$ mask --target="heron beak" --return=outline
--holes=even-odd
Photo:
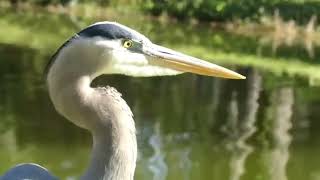
[[[190,56],[184,54],[164,47],[158,45],[152,44],[143,48],[143,52],[148,55],[156,58],[156,60],[150,63],[152,63],[168,68],[183,72],[188,72],[197,74],[202,75],[233,79],[246,79],[246,77],[233,71],[218,65]],[[163,61],[159,61],[160,58]]]

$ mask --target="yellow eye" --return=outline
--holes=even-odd
[[[124,48],[128,48],[132,47],[133,43],[132,40],[126,40],[123,42],[123,46]]]

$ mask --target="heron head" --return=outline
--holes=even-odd
[[[155,44],[143,35],[132,29],[123,25],[113,22],[99,22],[84,29],[77,34],[74,39],[80,40],[81,44],[86,44],[85,52],[82,56],[88,56],[84,59],[90,59],[90,65],[95,64],[95,75],[97,76],[101,74],[123,74],[131,76],[138,76],[142,77],[153,76],[174,75],[179,73],[188,72],[203,75],[235,79],[245,79],[245,77],[237,73],[225,68],[194,57],[189,56],[184,54]]]

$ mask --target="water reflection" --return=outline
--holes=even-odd
[[[153,148],[154,152],[154,153],[149,159],[149,169],[152,171],[153,175],[153,180],[165,180],[167,175],[168,169],[164,159],[165,158],[165,154],[162,151],[163,142],[162,137],[160,133],[160,125],[157,121],[154,126],[154,134],[150,136],[149,143],[152,148]]]
[[[293,111],[294,95],[293,88],[289,87],[278,88],[274,93],[272,98],[274,103],[274,109],[275,107],[273,126],[272,135],[275,142],[274,146],[270,153],[269,165],[270,169],[269,171],[271,180],[287,180],[287,172],[286,174],[288,159],[289,161],[289,147],[292,138],[289,132],[292,126],[291,119]]]
[[[318,154],[320,150],[320,141],[319,124],[320,87],[309,87],[306,79],[296,77],[278,76],[249,67],[239,67],[236,69],[247,75],[248,79],[244,81],[218,79],[187,74],[171,77],[139,78],[132,78],[116,75],[101,77],[96,80],[94,85],[108,84],[117,88],[132,108],[139,133],[139,158],[136,175],[136,179],[182,179],[186,180],[197,179],[209,180],[216,179],[263,179],[286,180],[311,179],[317,177],[320,172],[320,158]],[[44,165],[54,173],[63,179],[77,179],[86,166],[91,145],[90,135],[85,131],[74,126],[56,113],[49,100],[42,77],[42,68],[49,55],[27,47],[4,44],[0,44],[0,93],[0,174],[15,164],[22,162],[34,162]]]
[[[257,113],[259,105],[258,102],[262,84],[260,75],[257,71],[253,70],[248,72],[247,77],[247,81],[245,86],[246,94],[238,94],[236,90],[232,93],[232,97],[229,108],[229,116],[225,126],[226,126],[227,132],[225,131],[227,136],[233,134],[231,138],[227,144],[228,150],[231,151],[230,168],[230,180],[239,180],[245,172],[245,163],[247,158],[254,149],[251,145],[247,144],[247,140],[251,137],[256,130],[255,123],[257,119]],[[236,101],[240,101],[245,97],[244,102],[245,100],[244,106],[237,106],[240,104]],[[243,96],[238,98],[237,96]]]

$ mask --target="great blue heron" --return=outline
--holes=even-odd
[[[82,30],[67,41],[59,48],[48,64],[46,74],[46,78],[50,97],[56,110],[66,118],[78,126],[87,129],[92,133],[93,139],[93,147],[90,162],[86,171],[81,177],[82,180],[133,180],[136,163],[137,153],[136,130],[131,110],[118,92],[113,87],[93,88],[90,85],[94,78],[103,74],[120,74],[143,77],[169,75],[175,75],[184,72],[189,72],[203,75],[237,79],[245,79],[245,77],[237,73],[222,67],[154,44],[147,38],[143,35],[123,25],[113,22],[98,22]],[[47,170],[38,165],[32,164],[23,164],[17,166],[10,170],[0,180],[32,179],[55,179],[55,177],[49,174]]]

